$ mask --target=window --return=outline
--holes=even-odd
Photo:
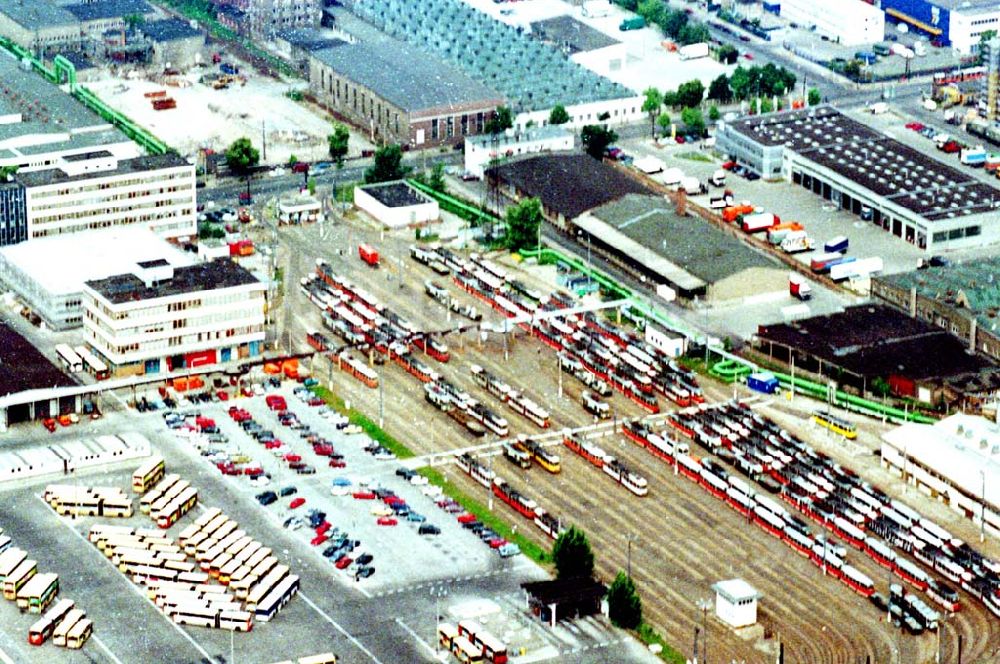
[[[450,116],[447,119],[447,129],[446,138],[450,138],[454,136],[454,117]]]
[[[966,237],[972,237],[980,235],[981,231],[981,226],[970,226],[965,229],[965,233]]]
[[[463,136],[467,135],[468,131],[468,115],[463,114],[461,117],[461,135]]]
[[[431,120],[431,139],[439,139],[439,122],[437,118]]]

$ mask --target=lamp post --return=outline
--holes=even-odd
[[[633,542],[639,539],[638,535],[631,533],[627,535],[627,575],[630,580],[631,578],[631,547]]]
[[[981,488],[980,521],[980,542],[983,543],[985,539],[985,496],[986,484],[985,469],[981,468],[979,470],[981,478]]]

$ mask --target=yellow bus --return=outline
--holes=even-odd
[[[168,528],[175,523],[188,512],[197,504],[198,496],[197,488],[189,487],[180,494],[160,512],[154,514],[157,526],[164,529]]]
[[[825,412],[817,411],[812,414],[813,421],[819,425],[828,429],[848,439],[852,440],[857,438],[857,433],[855,425],[842,419]]]
[[[58,574],[52,573],[46,573],[35,575],[21,587],[16,596],[16,603],[19,610],[40,615],[54,599],[59,590],[59,583]]]
[[[27,557],[27,553],[21,549],[14,547],[0,554],[0,582],[3,582],[9,574],[13,572]]]
[[[88,619],[84,618],[75,624],[66,635],[66,647],[70,649],[80,649],[86,642],[92,634],[92,622]]]
[[[482,651],[471,643],[468,639],[462,636],[457,636],[452,643],[452,652],[459,662],[463,664],[481,664],[484,660]]]
[[[38,646],[43,644],[52,634],[57,623],[63,619],[75,605],[74,601],[69,599],[63,599],[58,602],[33,624],[29,630],[28,642],[32,645]]]
[[[277,565],[265,576],[252,586],[246,598],[246,609],[253,612],[257,607],[275,587],[289,575],[289,568],[285,565]]]
[[[19,590],[37,573],[37,563],[33,560],[23,560],[19,566],[5,577],[3,584],[3,592],[4,598],[10,601],[15,601]]]
[[[175,484],[181,481],[180,477],[175,474],[164,475],[162,480],[144,494],[140,499],[140,511],[145,514],[149,514],[152,504],[156,502]]]
[[[295,575],[290,575],[285,577],[257,603],[254,609],[254,618],[261,622],[267,622],[283,608],[298,591],[300,584],[299,577]]]
[[[53,632],[53,643],[58,646],[65,647],[68,633],[79,621],[85,619],[85,611],[78,609],[71,609],[58,623]]]
[[[144,494],[158,482],[163,478],[165,471],[165,462],[162,456],[154,456],[143,464],[133,472],[132,479],[132,485],[133,491],[137,494]]]
[[[298,658],[297,664],[337,664],[337,657],[332,653],[329,652],[320,654]]]

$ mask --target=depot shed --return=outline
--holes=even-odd
[[[527,608],[544,622],[555,628],[556,621],[567,618],[576,618],[599,613],[602,609],[602,601],[607,593],[607,587],[593,579],[570,578],[569,579],[521,583],[526,595]]]
[[[359,186],[354,189],[354,201],[356,206],[370,215],[385,227],[398,228],[418,226],[439,220],[440,212],[438,202],[419,191],[403,180]]]
[[[731,579],[716,583],[712,587],[716,594],[716,614],[718,618],[730,626],[736,628],[749,626],[757,623],[757,602],[762,596],[752,586],[742,579]]]

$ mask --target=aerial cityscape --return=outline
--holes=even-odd
[[[986,0],[0,0],[0,544],[0,662],[131,664],[507,664],[1000,664],[1000,3]]]

